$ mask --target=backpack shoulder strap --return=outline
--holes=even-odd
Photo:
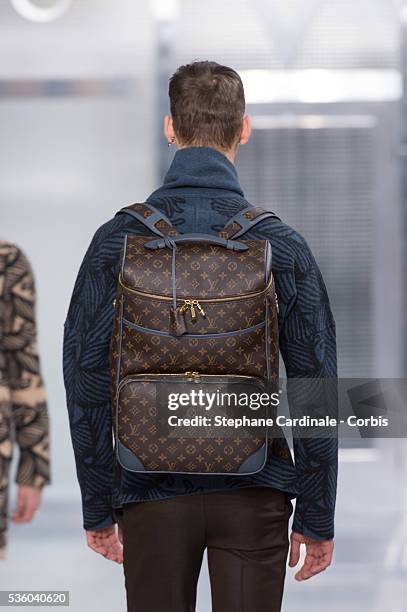
[[[218,233],[221,237],[229,239],[235,239],[241,236],[251,229],[261,221],[267,218],[274,218],[278,220],[282,220],[274,213],[266,210],[260,207],[256,207],[248,206],[239,212],[231,218],[223,229]]]
[[[135,203],[120,210],[115,214],[126,214],[136,219],[149,229],[152,232],[162,237],[167,236],[177,236],[179,233],[172,225],[169,219],[160,211],[155,208],[150,204],[144,203]]]

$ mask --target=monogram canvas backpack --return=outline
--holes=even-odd
[[[126,235],[115,302],[115,317],[111,345],[113,417],[117,458],[124,469],[142,473],[248,474],[258,472],[265,464],[270,443],[269,428],[270,406],[266,398],[278,390],[278,307],[271,267],[271,248],[268,240],[242,239],[245,233],[264,219],[276,215],[260,208],[248,207],[234,216],[219,234],[179,234],[164,215],[149,204],[139,203],[122,209],[118,214],[130,215],[146,226],[146,235]]]

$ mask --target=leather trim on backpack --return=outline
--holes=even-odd
[[[266,210],[260,207],[255,207],[249,206],[240,211],[230,219],[224,228],[219,233],[220,237],[228,239],[232,238],[235,239],[241,236],[251,229],[261,221],[267,218],[274,218],[278,220],[282,220],[274,213]]]
[[[160,211],[155,208],[151,205],[146,203],[137,203],[123,208],[116,214],[126,214],[136,219],[148,228],[152,232],[162,237],[167,236],[174,236],[178,235],[178,231],[173,227],[169,219]]]

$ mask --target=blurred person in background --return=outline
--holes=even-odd
[[[19,524],[26,523],[32,520],[41,502],[41,493],[43,486],[49,482],[49,427],[45,391],[40,371],[36,340],[35,299],[35,288],[31,267],[26,257],[16,245],[0,240],[0,558],[5,558],[8,505],[9,474],[14,445],[19,446],[19,459],[16,478],[17,486],[17,500],[12,516],[13,522]]]
[[[288,525],[292,509],[291,498],[297,497],[291,536],[290,566],[298,565],[301,545],[307,548],[304,562],[295,575],[298,581],[306,580],[327,568],[332,560],[337,471],[337,439],[294,439],[295,467],[285,437],[278,438],[262,471],[246,478],[171,474],[134,474],[122,468],[115,458],[112,436],[111,376],[109,352],[114,316],[113,302],[120,269],[120,255],[126,234],[146,235],[146,229],[138,220],[119,214],[98,229],[85,256],[78,275],[65,324],[64,371],[72,438],[82,499],[87,545],[108,559],[124,565],[128,612],[192,612],[195,608],[197,583],[204,551],[207,547],[214,612],[235,612],[244,608],[248,612],[280,612],[289,546]],[[249,204],[243,194],[234,163],[238,147],[250,140],[250,121],[246,114],[243,83],[234,69],[211,62],[196,62],[179,68],[170,80],[171,116],[165,117],[165,136],[168,144],[176,144],[177,151],[162,185],[146,201],[167,216],[179,232],[214,233]],[[306,242],[295,230],[276,218],[260,223],[255,235],[270,241],[273,253],[272,268],[279,300],[280,348],[289,378],[336,378],[336,342],[335,325],[322,275]]]

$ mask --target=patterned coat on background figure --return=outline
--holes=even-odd
[[[16,479],[17,484],[41,488],[49,482],[48,418],[45,391],[40,372],[36,343],[35,300],[35,289],[31,268],[24,254],[14,245],[0,240],[0,558],[5,556],[8,504],[9,473],[14,443],[19,447],[19,458]]]

